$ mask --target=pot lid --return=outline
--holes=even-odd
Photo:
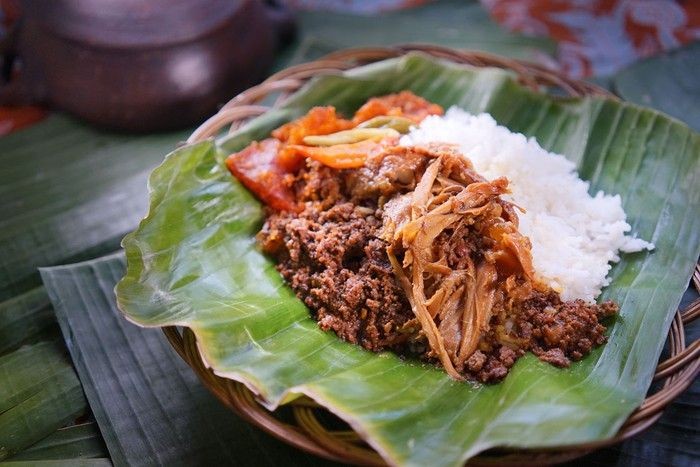
[[[23,9],[26,19],[35,20],[58,35],[81,42],[112,47],[117,46],[135,47],[142,46],[160,46],[192,40],[213,30],[227,22],[245,6],[254,6],[251,1],[238,0],[52,0],[24,0]],[[259,12],[263,10],[252,8]]]

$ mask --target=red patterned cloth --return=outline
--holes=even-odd
[[[482,4],[489,10],[493,18],[508,29],[528,34],[549,36],[558,42],[558,62],[563,72],[574,77],[585,77],[595,75],[608,75],[640,58],[650,56],[682,45],[700,38],[700,0],[679,1],[669,0],[482,0]]]

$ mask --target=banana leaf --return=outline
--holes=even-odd
[[[112,467],[112,462],[106,458],[91,458],[87,459],[77,458],[75,459],[53,460],[37,460],[13,461],[3,462],[3,467]]]
[[[40,284],[37,268],[88,258],[114,251],[123,235],[135,226],[145,206],[143,196],[133,196],[143,192],[143,184],[147,175],[162,159],[162,153],[174,148],[182,133],[173,133],[145,136],[128,136],[99,131],[61,115],[52,115],[45,122],[2,138],[0,142],[3,169],[0,173],[0,249],[0,302],[17,296]]]
[[[29,343],[60,334],[51,304],[44,288],[37,287],[27,292],[0,303],[0,355],[18,347],[23,343]]]
[[[74,420],[85,410],[86,404],[80,383],[70,363],[61,342],[56,341],[48,341],[26,346],[0,357],[0,461],[50,435],[65,424]]]
[[[149,179],[151,209],[137,230],[124,239],[128,272],[116,288],[118,304],[129,320],[146,327],[182,325],[194,330],[202,356],[218,375],[241,381],[257,393],[262,403],[271,410],[303,393],[311,397],[348,422],[391,464],[454,466],[485,450],[497,446],[532,448],[562,446],[608,438],[616,432],[647,391],[672,318],[700,251],[700,217],[691,214],[700,204],[700,136],[685,125],[658,112],[614,100],[598,98],[557,99],[525,89],[506,71],[453,65],[417,54],[315,79],[280,108],[263,115],[229,137],[190,145],[171,153]],[[601,297],[617,301],[622,309],[609,330],[610,342],[567,369],[557,369],[529,355],[519,360],[508,377],[498,385],[478,385],[456,382],[434,367],[400,359],[389,353],[372,354],[319,330],[306,309],[275,271],[273,262],[257,249],[254,238],[264,216],[260,205],[222,166],[223,157],[316,105],[333,105],[348,115],[370,96],[407,89],[444,106],[458,105],[472,112],[490,112],[499,123],[537,139],[545,148],[564,154],[576,163],[582,177],[591,181],[591,189],[621,194],[633,231],[656,244],[656,252],[626,255],[612,270],[612,282]]]
[[[700,67],[700,42],[696,41],[682,48],[643,60],[636,62],[615,75],[613,79],[614,88],[618,94],[626,100],[658,109],[682,120],[697,131],[700,127],[700,82],[697,78],[697,71]]]
[[[38,347],[54,354],[41,357],[61,368],[61,379],[45,386],[7,411],[0,414],[0,459],[41,440],[86,410],[86,404],[79,382],[65,354],[65,347],[54,343],[31,346],[32,352],[22,348],[5,355],[23,345],[57,338],[61,334],[45,291],[41,286],[37,267],[90,257],[115,250],[122,236],[136,225],[146,205],[144,185],[148,172],[162,160],[162,153],[172,149],[184,133],[138,136],[112,134],[96,130],[61,115],[53,115],[44,122],[0,139],[0,155],[3,165],[0,180],[0,281],[0,358],[14,359],[16,366],[33,374],[19,383],[27,390],[48,369],[33,353]],[[9,390],[14,375],[8,373],[0,378],[0,394]]]
[[[65,460],[69,462],[79,459],[108,459],[108,453],[97,426],[94,422],[61,428],[51,435],[9,459],[8,462],[25,461],[58,460]]]
[[[308,466],[312,456],[299,456],[290,459],[291,448],[250,426],[231,412],[222,408],[213,395],[200,385],[195,374],[171,348],[161,331],[153,329],[141,329],[122,319],[117,309],[113,289],[125,269],[123,253],[75,264],[41,269],[41,275],[55,308],[57,316],[95,419],[99,426],[112,461],[119,466],[146,465],[262,465]]]

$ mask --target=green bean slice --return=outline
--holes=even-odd
[[[384,138],[393,136],[398,138],[399,132],[391,128],[356,128],[354,129],[341,131],[326,135],[318,135],[306,136],[303,140],[304,144],[311,146],[331,146],[341,144],[348,144],[355,143],[367,140],[380,140]]]
[[[357,126],[360,128],[391,128],[401,133],[406,133],[409,131],[410,127],[415,125],[415,122],[407,118],[395,116],[377,116],[366,121]]]

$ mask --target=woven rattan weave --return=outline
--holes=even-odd
[[[592,84],[571,79],[538,65],[473,51],[461,51],[430,45],[408,45],[388,48],[365,48],[340,51],[313,62],[297,65],[274,74],[262,83],[245,91],[232,99],[193,133],[187,142],[195,142],[218,134],[223,130],[233,131],[249,119],[265,112],[268,108],[257,103],[270,96],[277,96],[275,106],[312,78],[321,74],[336,73],[357,66],[417,51],[452,62],[480,67],[498,67],[512,71],[523,85],[540,92],[550,88],[556,88],[571,96],[598,95],[615,98],[610,93]],[[382,458],[364,443],[360,437],[349,428],[328,427],[326,410],[306,398],[300,398],[290,404],[294,415],[291,422],[288,418],[267,410],[257,403],[253,394],[241,383],[216,376],[204,364],[197,347],[194,335],[189,329],[182,330],[172,327],[163,330],[178,353],[195,371],[205,385],[225,404],[245,419],[286,442],[316,455],[341,462],[365,465],[384,465]],[[690,385],[700,370],[700,341],[686,344],[684,326],[700,316],[700,299],[685,309],[677,311],[669,333],[669,357],[658,365],[655,377],[660,389],[647,397],[621,428],[615,437],[595,443],[543,450],[500,450],[487,452],[471,460],[469,465],[539,465],[561,462],[581,456],[597,448],[617,443],[642,431],[658,420],[667,405]],[[691,283],[700,291],[700,266],[697,266]]]

